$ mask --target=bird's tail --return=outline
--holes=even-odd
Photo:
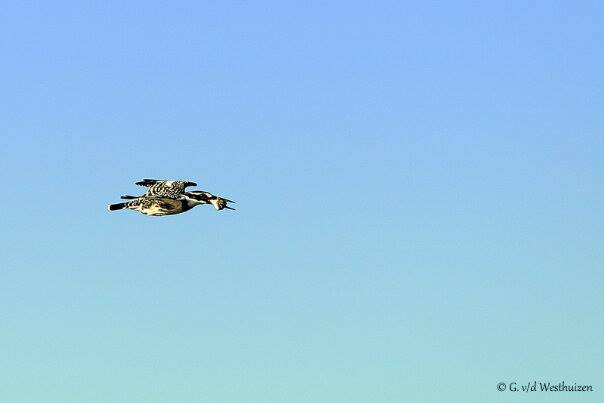
[[[124,209],[126,207],[126,203],[115,203],[117,204],[112,204],[108,205],[108,210],[111,211]]]

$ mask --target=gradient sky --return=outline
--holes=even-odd
[[[604,4],[600,1],[468,2],[141,2],[10,2],[0,12],[1,52],[0,243],[0,401],[13,403],[336,402],[599,402],[604,401],[604,248],[604,129]],[[189,179],[204,189],[237,201],[236,212],[200,207],[180,216],[152,218],[131,211],[107,212],[106,205],[141,190],[132,183],[146,177]],[[496,383],[533,380],[594,385],[593,393],[534,393],[527,398],[496,390]]]

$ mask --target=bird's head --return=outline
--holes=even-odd
[[[197,202],[199,204],[212,204],[216,210],[220,210],[225,209],[236,210],[228,205],[228,203],[235,203],[234,201],[214,195],[208,192],[200,191],[192,191],[190,192],[186,192],[186,195]]]

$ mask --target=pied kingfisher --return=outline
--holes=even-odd
[[[135,196],[125,195],[120,198],[130,201],[108,205],[109,211],[124,209],[124,208],[138,211],[146,215],[157,216],[178,214],[189,210],[198,205],[207,204],[212,204],[217,210],[228,209],[235,210],[227,204],[234,201],[213,195],[209,192],[197,191],[185,192],[185,188],[191,186],[196,186],[195,182],[184,181],[145,179],[135,184],[148,187],[146,193],[141,196]]]

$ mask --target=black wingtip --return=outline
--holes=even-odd
[[[187,181],[186,183],[185,181],[185,187],[189,187],[192,186],[194,187],[198,185],[194,182]]]
[[[141,181],[135,183],[136,185],[143,186],[148,186],[153,184],[158,181],[156,179],[152,179],[146,178]]]

